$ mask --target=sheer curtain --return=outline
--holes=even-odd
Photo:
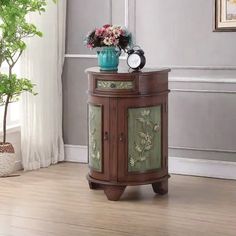
[[[28,46],[22,60],[22,75],[32,80],[36,85],[36,90],[39,94],[35,96],[29,94],[24,94],[22,98],[22,111],[21,128],[22,158],[24,170],[30,170],[37,169],[41,167],[46,167],[64,160],[64,147],[62,135],[62,88],[61,77],[64,63],[65,41],[66,0],[58,0],[58,4],[54,4],[52,0],[48,0],[48,5],[45,13],[40,14],[33,14],[29,16],[29,20],[36,25],[43,34],[43,38],[33,37],[26,42]]]

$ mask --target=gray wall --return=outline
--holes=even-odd
[[[236,161],[236,102],[236,32],[213,32],[213,0],[129,0],[129,27],[135,34],[136,42],[142,46],[146,53],[147,66],[154,67],[168,66],[172,68],[169,85],[171,89],[169,109],[169,136],[170,156],[194,158],[219,159],[229,161]],[[94,66],[97,62],[95,58],[83,58],[85,53],[89,55],[95,54],[83,46],[83,36],[95,26],[99,26],[110,21],[115,24],[125,24],[125,6],[124,1],[110,0],[99,1],[95,0],[69,0],[68,4],[67,39],[67,54],[79,54],[77,55],[68,55],[66,59],[63,81],[64,95],[64,136],[66,144],[86,145],[86,97],[87,81],[84,71],[87,67]],[[126,63],[122,60],[121,64]]]

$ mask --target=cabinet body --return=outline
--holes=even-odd
[[[109,72],[101,72],[96,68],[91,68],[87,70],[88,76],[88,137],[89,163],[90,171],[87,177],[91,188],[93,189],[100,188],[104,190],[109,200],[118,200],[127,185],[152,184],[155,192],[163,194],[167,192],[168,180],[168,94],[168,69],[160,70],[147,70],[140,72],[135,72],[131,73],[127,71]]]

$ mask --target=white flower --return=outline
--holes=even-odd
[[[141,113],[142,116],[149,116],[150,112],[150,110],[143,110]]]
[[[159,132],[160,126],[159,124],[155,124],[153,130],[157,132],[158,130]]]
[[[130,160],[130,165],[133,167],[135,165],[135,161],[132,157]]]
[[[119,40],[114,37],[112,37],[108,39],[110,40],[110,45],[118,45],[119,41]]]
[[[114,30],[113,28],[113,33],[116,39],[117,38],[121,35],[121,30],[119,28],[115,28]]]
[[[112,45],[112,43],[109,37],[105,37],[105,39],[103,41],[104,44],[108,46]]]
[[[144,156],[140,158],[140,161],[146,161],[146,157]]]
[[[100,160],[100,152],[98,150],[97,155],[97,159]]]

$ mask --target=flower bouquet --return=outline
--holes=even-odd
[[[117,70],[117,69],[119,62],[119,57],[121,53],[121,50],[124,50],[132,44],[132,34],[125,28],[121,26],[111,25],[107,24],[100,28],[95,29],[86,36],[85,42],[86,46],[91,49],[96,48],[101,48],[101,50],[98,50],[98,63],[99,65],[101,70]]]
[[[97,28],[88,34],[85,41],[88,48],[105,47],[110,47],[112,46],[117,47],[124,50],[131,44],[132,40],[132,36],[130,32],[125,28],[121,26],[110,25],[108,24],[100,28]]]

